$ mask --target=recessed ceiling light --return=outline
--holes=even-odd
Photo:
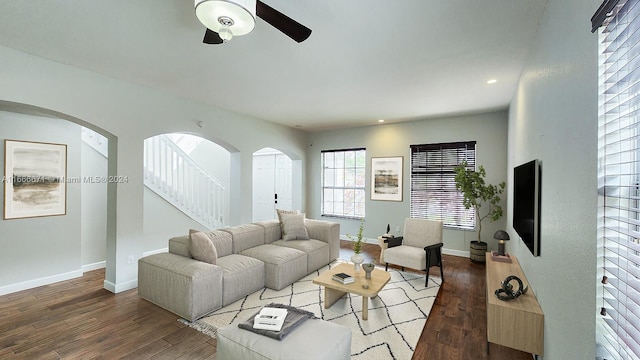
[[[491,79],[486,82],[488,84],[494,84],[498,81],[495,79]]]
[[[378,123],[383,123],[386,121],[384,119],[380,119],[379,121],[378,119]]]

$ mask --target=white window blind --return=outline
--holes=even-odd
[[[321,151],[322,161],[322,215],[329,216],[356,218],[360,218],[365,217],[365,182],[366,150],[361,148],[356,149],[334,150]]]
[[[468,169],[475,170],[475,141],[469,142],[444,143],[436,144],[411,145],[411,193],[410,214],[411,218],[418,218],[442,221],[445,227],[465,229],[475,229],[475,212],[473,208],[465,209],[461,192],[456,189],[454,168],[465,160],[468,165]]]
[[[596,30],[602,23],[606,24],[599,33],[599,78],[598,165],[599,203],[598,220],[599,266],[602,276],[601,287],[598,291],[600,309],[597,324],[598,358],[615,359],[640,359],[640,353],[640,183],[640,5],[637,0],[623,1],[606,0],[592,20],[597,19]]]

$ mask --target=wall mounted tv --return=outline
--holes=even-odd
[[[539,232],[540,228],[541,170],[539,160],[536,159],[518,166],[514,168],[514,176],[513,227],[534,256],[540,256],[540,236]]]

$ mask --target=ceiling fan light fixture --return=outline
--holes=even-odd
[[[222,42],[227,42],[231,40],[233,38],[233,34],[229,26],[223,26],[218,33],[220,38],[224,41]]]
[[[234,36],[239,36],[244,35],[252,31],[255,26],[256,10],[256,4],[257,0],[195,0],[195,8],[196,16],[203,25],[219,34],[224,41],[230,40]],[[224,39],[221,33],[224,28],[225,36],[229,35],[228,40]]]

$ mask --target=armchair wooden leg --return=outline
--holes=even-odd
[[[441,251],[438,251],[438,263],[440,267],[441,279],[442,283],[444,281],[443,268],[441,253]]]
[[[386,264],[385,267],[385,271],[388,271],[388,263],[384,263]]]
[[[427,251],[426,262],[426,274],[425,287],[428,287],[429,273],[431,265],[430,261],[431,259],[431,257],[429,253]]]

